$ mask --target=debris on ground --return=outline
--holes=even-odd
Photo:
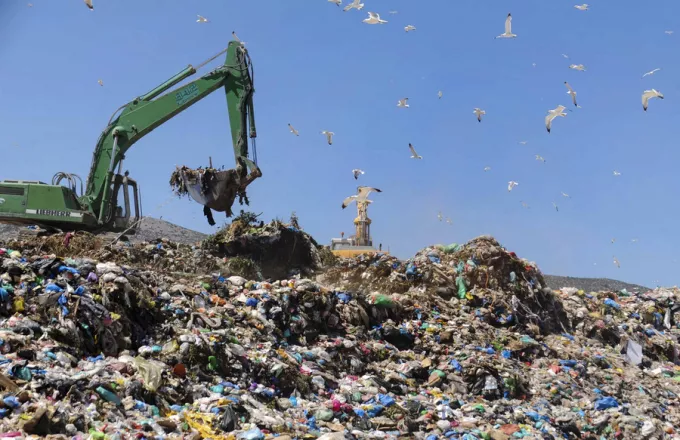
[[[308,234],[278,220],[267,224],[246,217],[197,247],[162,240],[138,245],[126,242],[98,245],[77,233],[63,250],[43,236],[28,242],[10,242],[0,249],[0,429],[3,437],[87,438],[96,440],[137,438],[246,439],[515,439],[677,439],[679,426],[680,361],[678,355],[680,289],[658,289],[642,292],[585,292],[574,289],[548,290],[538,266],[505,249],[492,237],[480,237],[466,244],[428,247],[406,262],[386,255],[359,256],[324,267],[317,261],[327,258]],[[227,262],[234,258],[250,259],[259,279],[237,275]],[[267,271],[283,277],[264,277]]]

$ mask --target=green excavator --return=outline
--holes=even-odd
[[[257,163],[255,142],[256,130],[253,111],[254,71],[248,52],[240,42],[231,40],[227,48],[197,67],[189,66],[149,92],[134,99],[116,110],[98,139],[84,191],[82,179],[78,175],[62,172],[55,174],[50,185],[40,181],[0,180],[0,223],[20,225],[37,225],[43,229],[60,231],[121,232],[133,233],[142,216],[140,187],[126,172],[122,174],[122,165],[128,151],[134,144],[156,128],[220,88],[225,90],[236,165],[235,169],[211,172],[208,180],[202,172],[180,172],[183,186],[190,196],[204,207],[204,213],[213,225],[211,209],[232,216],[231,208],[237,195],[240,203],[247,202],[246,188],[251,182],[262,175]],[[195,80],[172,91],[168,90],[194,74],[201,67],[225,53],[226,57],[224,64]],[[248,137],[252,138],[253,160],[249,158]]]

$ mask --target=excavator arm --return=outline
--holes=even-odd
[[[115,208],[112,195],[112,180],[120,171],[126,152],[138,141],[156,128],[220,88],[225,89],[236,167],[224,173],[212,197],[199,201],[213,209],[230,212],[235,196],[245,197],[245,190],[249,183],[262,175],[257,164],[248,158],[248,139],[256,136],[252,96],[254,92],[252,64],[245,48],[238,41],[231,41],[226,49],[197,67],[189,66],[162,84],[118,109],[114,114],[99,138],[94,152],[85,192],[79,199],[81,206],[94,214],[100,225],[105,225],[111,220]],[[197,72],[199,68],[226,52],[226,59],[224,64],[203,76],[173,91],[166,93],[169,89]]]

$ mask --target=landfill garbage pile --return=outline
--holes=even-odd
[[[504,249],[493,237],[481,236],[464,245],[433,246],[423,249],[412,259],[405,261],[384,254],[377,257],[363,257],[347,260],[326,272],[322,280],[338,288],[384,293],[408,293],[412,297],[417,294],[431,299],[435,293],[444,299],[457,298],[468,306],[480,309],[484,319],[496,326],[521,324],[524,328],[533,328],[536,333],[542,332],[567,331],[569,325],[561,303],[546,285],[542,275],[535,263],[517,257],[515,253]]]
[[[203,265],[224,260],[205,249],[177,246],[163,241],[139,247],[120,242],[95,250],[80,248],[94,257],[51,255],[36,243],[0,248],[0,437],[111,440],[134,438],[161,439],[426,439],[678,439],[680,376],[677,360],[679,290],[659,289],[641,294],[544,291],[539,268],[501,248],[496,241],[485,236],[462,246],[428,247],[406,263],[386,256],[347,259],[311,278],[293,274],[281,280],[253,281],[226,271],[223,265],[212,273]]]

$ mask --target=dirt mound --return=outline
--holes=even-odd
[[[257,223],[254,216],[249,217],[247,213],[237,218],[229,225],[207,239],[202,244],[202,248],[217,256],[227,258],[227,265],[231,272],[252,279],[276,279],[285,278],[295,274],[306,276],[310,275],[323,266],[321,248],[311,236],[295,226],[275,220],[267,224],[263,222]]]

